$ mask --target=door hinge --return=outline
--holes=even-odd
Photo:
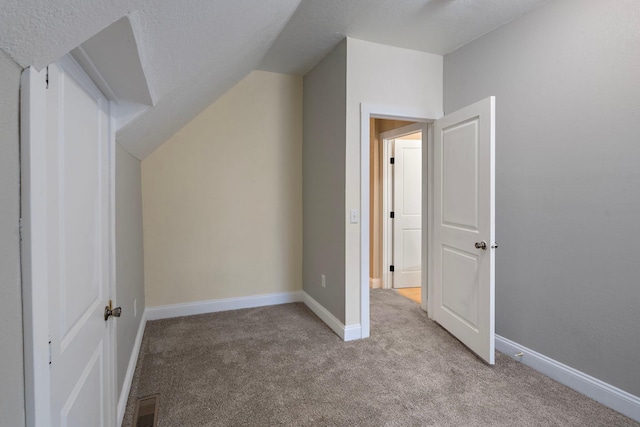
[[[395,212],[391,211],[390,214],[390,218],[393,219],[395,218]]]
[[[49,365],[53,364],[52,363],[52,357],[51,344],[52,342],[50,337],[48,343],[48,348],[49,358],[48,356],[49,361]]]
[[[49,87],[49,68],[47,65],[46,70],[45,78],[46,84],[46,89],[50,88]]]
[[[392,157],[390,159],[390,164],[395,164],[395,159],[396,158]]]
[[[392,272],[394,272],[394,265],[390,265],[389,271]]]

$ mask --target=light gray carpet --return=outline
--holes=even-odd
[[[133,382],[123,426],[132,426],[135,399],[159,393],[159,427],[210,426],[494,426],[635,426],[639,424],[501,354],[497,355],[495,367],[487,366],[424,314],[415,303],[391,291],[377,290],[371,292],[371,339],[344,343],[304,305],[299,303],[148,322]]]

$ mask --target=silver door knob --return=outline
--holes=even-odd
[[[476,242],[475,244],[475,248],[485,250],[487,249],[487,245],[486,242],[482,241],[480,242]]]
[[[121,307],[117,307],[113,308],[112,305],[112,301],[110,300],[108,306],[105,306],[104,316],[104,320],[107,321],[111,316],[116,317],[120,317],[122,312],[122,311]]]

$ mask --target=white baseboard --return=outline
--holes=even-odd
[[[611,385],[570,367],[503,337],[495,335],[495,348],[502,353],[519,361],[553,379],[635,420],[640,422],[640,398]],[[523,352],[523,356],[515,356],[518,352]]]
[[[147,319],[145,310],[142,314],[139,326],[127,369],[123,384],[118,401],[117,408],[117,417],[118,421],[117,425],[121,427],[124,418],[127,402],[140,350]]]
[[[348,341],[362,338],[361,337],[361,324],[346,326],[331,313],[313,298],[305,292],[303,290],[303,301],[308,308],[312,311],[344,341]]]
[[[344,335],[343,337],[344,341],[348,341],[361,339],[362,337],[362,331],[361,324],[356,324],[354,325],[348,325],[344,327]]]
[[[220,299],[152,307],[147,307],[146,311],[147,315],[147,320],[154,320],[184,316],[194,315],[225,311],[257,307],[282,304],[302,301],[302,291],[278,293],[243,297]]]
[[[382,287],[382,283],[380,278],[370,278],[369,281],[370,288],[375,289],[381,288]]]

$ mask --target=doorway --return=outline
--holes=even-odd
[[[369,245],[370,118],[403,119],[426,123],[423,129],[422,174],[423,183],[422,190],[422,309],[428,311],[429,318],[435,320],[489,364],[494,364],[495,286],[495,159],[495,97],[489,97],[445,116],[392,106],[361,104],[361,178],[360,276],[361,280],[360,306],[361,338],[370,336],[369,277]]]
[[[422,140],[423,124],[407,121],[370,118],[370,125],[370,241],[370,288],[394,289],[402,295],[420,304],[422,299],[421,268],[422,239],[421,235],[422,189]]]

